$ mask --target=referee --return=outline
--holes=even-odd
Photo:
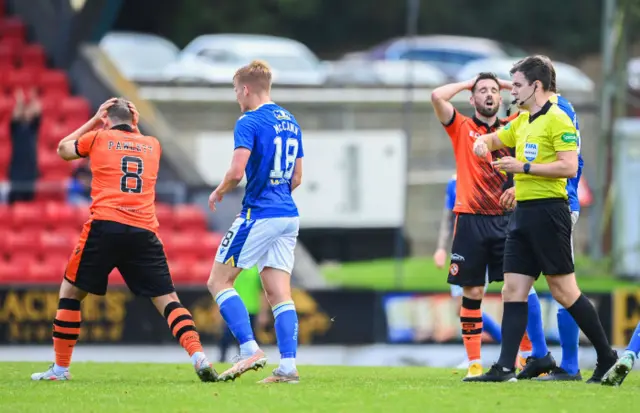
[[[527,298],[530,289],[540,273],[544,274],[553,297],[568,311],[593,345],[597,353],[597,363],[594,374],[586,383],[599,383],[606,372],[617,361],[617,354],[610,346],[595,308],[577,286],[572,255],[571,238],[572,223],[566,188],[567,179],[575,176],[578,170],[577,131],[570,117],[550,100],[552,72],[549,64],[539,56],[530,56],[516,63],[511,70],[513,84],[512,95],[522,111],[518,117],[497,132],[479,137],[473,146],[476,156],[485,157],[488,152],[504,147],[515,147],[516,157],[504,157],[493,163],[496,168],[514,175],[516,208],[509,225],[509,230],[505,247],[503,300],[504,304],[502,327],[503,338],[500,357],[487,373],[467,380],[485,382],[516,381],[514,366],[520,341],[526,329],[528,315]]]

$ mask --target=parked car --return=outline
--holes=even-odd
[[[473,61],[464,66],[458,73],[456,77],[458,81],[462,81],[467,80],[475,76],[480,72],[493,72],[499,77],[505,79],[511,79],[510,71],[513,66],[519,59],[509,58],[493,58]],[[590,92],[594,90],[594,83],[586,74],[576,67],[562,62],[553,61],[553,64],[556,71],[558,89],[575,91]]]
[[[133,81],[164,81],[168,79],[164,71],[169,65],[177,60],[180,50],[174,43],[163,37],[151,34],[121,31],[123,32],[108,32],[99,43],[99,48],[103,50],[113,63],[126,78]]]
[[[225,84],[229,84],[236,70],[240,67],[255,59],[265,60],[270,66],[273,72],[273,82],[277,84],[317,86],[325,83],[328,73],[329,65],[321,61],[310,49],[300,42],[286,38],[263,35],[237,34],[212,34],[199,36],[193,40],[181,51],[177,60],[167,70],[168,76],[175,81],[190,81]]]
[[[452,79],[462,67],[471,61],[489,58],[516,57],[526,57],[526,52],[512,45],[484,38],[447,35],[429,35],[427,36],[401,37],[388,40],[368,50],[347,54],[343,60],[388,61],[410,60],[428,63],[438,68]]]

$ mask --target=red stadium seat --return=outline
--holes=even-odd
[[[219,233],[212,232],[208,232],[198,236],[197,241],[198,241],[194,248],[196,254],[198,258],[205,259],[209,258],[214,257],[217,251],[219,245],[223,237],[223,235]]]
[[[194,247],[196,246],[200,239],[193,236],[194,235],[184,232],[182,233],[178,232],[174,232],[171,237],[172,249],[175,252],[180,255],[188,255],[193,254]]]
[[[37,261],[35,260],[28,264],[28,273],[29,281],[33,283],[48,283],[58,284],[62,281],[68,260],[65,259],[58,256],[56,257],[49,257],[43,261]]]
[[[82,97],[72,97],[67,98],[62,101],[61,106],[61,110],[66,119],[77,121],[79,119],[85,122],[89,119],[91,113],[91,109],[88,100]],[[80,126],[82,124],[80,122],[76,127]]]
[[[38,68],[44,68],[46,65],[46,57],[44,49],[41,45],[37,44],[31,44],[23,48],[20,54],[21,67]]]
[[[184,259],[196,260],[197,255],[194,249],[195,241],[192,234],[182,234],[174,232],[169,234],[165,233],[161,239],[163,243],[166,254],[169,260]]]
[[[19,69],[6,72],[5,82],[5,94],[7,89],[12,96],[16,89],[22,89],[26,91],[35,86],[36,74],[33,70],[29,69]]]
[[[52,121],[57,121],[60,116],[60,97],[57,95],[43,95],[41,98],[42,118],[47,120],[47,122]]]
[[[70,232],[60,232],[44,231],[40,233],[40,246],[45,255],[52,254],[61,255],[70,254],[76,244],[76,240],[75,236],[72,236]]]
[[[65,72],[60,70],[45,70],[38,75],[38,83],[43,96],[54,97],[62,101],[62,97],[68,96],[69,92],[69,85],[68,78]]]
[[[25,262],[16,262],[0,260],[0,284],[10,284],[25,283],[27,278],[28,268],[28,264]]]
[[[8,169],[10,164],[12,149],[11,144],[4,142],[0,142],[0,181],[6,180],[8,175]]]
[[[5,70],[13,69],[16,65],[17,55],[17,49],[15,43],[5,42],[0,42],[0,66]]]
[[[77,227],[78,231],[82,230],[84,225],[90,218],[90,209],[86,206],[74,206],[75,214],[74,212],[75,227]]]
[[[156,215],[161,229],[164,230],[165,228],[170,229],[173,227],[173,208],[169,205],[160,203],[156,203],[155,206]]]
[[[3,97],[0,93],[0,131],[1,135],[0,137],[0,141],[10,140],[10,123],[12,118],[14,103],[12,99]]]
[[[78,224],[78,215],[77,210],[74,206],[61,202],[47,202],[44,207],[44,216],[47,228],[59,230],[66,228],[73,229],[74,231],[78,231],[82,228]]]
[[[199,229],[206,230],[207,226],[207,218],[203,209],[196,205],[190,205],[182,204],[184,205],[179,205],[174,208],[174,228],[179,231],[191,231]]]
[[[205,283],[209,276],[213,265],[214,259],[212,256],[209,260],[200,260],[195,263],[192,267],[192,272],[191,277],[194,282]]]
[[[66,182],[58,179],[50,180],[45,179],[41,179],[36,182],[36,193],[35,200],[36,202],[57,201],[62,202],[67,199],[67,186]]]
[[[0,204],[0,222],[2,222],[6,223],[10,222],[11,216],[11,210],[9,205],[5,204]]]
[[[11,220],[13,228],[17,230],[22,230],[26,228],[42,228],[44,225],[44,219],[42,207],[41,205],[34,203],[20,202],[13,204],[11,211]]]
[[[191,278],[192,265],[196,264],[194,260],[173,260],[169,262],[169,267],[172,278],[175,284],[180,284]]]
[[[6,250],[12,255],[18,253],[34,255],[33,254],[40,251],[38,249],[39,243],[38,231],[20,231],[18,232],[8,232],[6,235]]]
[[[121,274],[117,268],[114,268],[112,272],[110,273],[109,278],[109,286],[113,285],[118,286],[126,285],[126,284],[123,279]]]
[[[8,254],[8,256],[10,261],[16,263],[19,265],[28,265],[31,261],[35,260],[40,259],[40,254],[36,254],[32,251],[15,251]]]
[[[51,154],[55,154],[57,157],[56,149],[60,140],[69,134],[73,132],[76,128],[73,127],[64,122],[60,122],[52,117],[43,117],[42,126],[40,127],[38,139],[42,148],[48,150]]]
[[[26,28],[24,22],[18,18],[13,17],[0,20],[0,38],[7,39],[13,39],[18,40],[23,42],[26,38]]]
[[[50,168],[55,167],[59,164],[66,161],[62,160],[59,156],[53,149],[40,147],[39,146],[37,154],[38,165],[40,170],[43,171]]]

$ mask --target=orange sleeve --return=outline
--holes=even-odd
[[[77,155],[84,158],[90,155],[91,150],[94,145],[95,139],[97,138],[99,131],[90,131],[81,136],[75,143],[75,150]]]
[[[448,124],[443,124],[445,130],[449,136],[454,146],[455,147],[460,136],[460,131],[461,127],[464,123],[467,117],[458,112],[455,108],[451,119]]]

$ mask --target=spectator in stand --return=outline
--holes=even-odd
[[[12,115],[11,128],[12,153],[9,170],[9,179],[11,186],[9,197],[9,204],[18,201],[29,201],[34,198],[35,190],[35,182],[38,176],[37,161],[37,136],[40,123],[41,109],[41,104],[35,88],[31,88],[26,96],[24,89],[17,89],[14,94],[15,98],[15,104]]]
[[[92,176],[90,168],[85,162],[76,168],[73,172],[68,191],[68,203],[75,205],[85,205],[91,203],[91,182]]]

